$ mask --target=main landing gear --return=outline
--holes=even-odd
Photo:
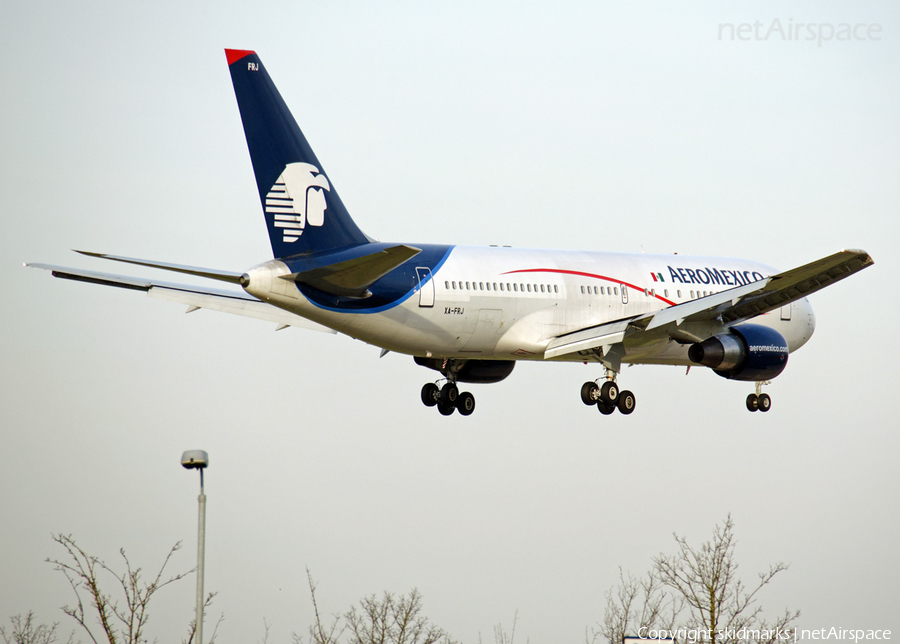
[[[596,405],[600,413],[604,415],[610,415],[617,409],[624,415],[632,414],[636,405],[635,395],[629,390],[620,391],[615,380],[615,372],[607,370],[607,380],[600,385],[596,381],[586,382],[581,389],[581,401],[587,405]]]
[[[751,412],[759,411],[764,412],[768,412],[771,407],[771,397],[767,394],[761,392],[762,386],[765,385],[770,384],[770,381],[760,381],[756,383],[756,393],[749,394],[746,400],[747,409]]]
[[[437,406],[439,412],[445,416],[452,415],[456,409],[461,415],[466,416],[472,414],[475,408],[475,398],[470,392],[459,392],[457,385],[448,381],[440,388],[434,383],[426,383],[421,390],[422,403],[429,407]]]

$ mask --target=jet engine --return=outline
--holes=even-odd
[[[718,375],[730,379],[745,381],[759,381],[772,379],[780,374],[786,367],[789,351],[785,338],[778,332],[768,327],[751,324],[744,324],[730,328],[728,333],[716,335],[691,346],[688,353],[689,358],[692,362],[709,367]]]
[[[441,372],[446,378],[451,371],[455,373],[456,381],[466,383],[493,383],[501,381],[510,375],[515,366],[515,361],[509,360],[448,359],[445,363],[444,359],[415,356],[414,359],[417,364]]]

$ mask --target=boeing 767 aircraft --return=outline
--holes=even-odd
[[[212,289],[41,264],[29,265],[50,270],[57,277],[148,292],[151,296],[197,308],[222,311],[294,326],[343,333],[383,349],[412,356],[417,364],[439,372],[442,377],[423,386],[420,399],[444,415],[472,413],[476,404],[471,392],[459,392],[459,383],[494,383],[509,377],[517,360],[595,362],[604,368],[597,380],[581,385],[580,399],[605,414],[634,412],[636,396],[618,385],[622,364],[703,365],[724,378],[756,383],[746,402],[749,411],[769,411],[772,399],[760,389],[785,369],[789,354],[806,344],[815,329],[815,317],[806,296],[873,264],[872,258],[862,250],[844,250],[782,273],[749,259],[379,242],[364,234],[351,218],[321,162],[317,159],[255,51],[225,50],[274,257],[240,273],[81,251],[85,255],[207,278],[235,285],[229,289]]]

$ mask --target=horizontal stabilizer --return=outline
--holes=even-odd
[[[421,249],[404,245],[397,245],[367,255],[304,271],[281,276],[280,278],[308,285],[325,292],[341,296],[363,298],[371,295],[367,288],[379,279],[421,252]]]
[[[181,265],[150,260],[137,259],[86,251],[76,250],[75,252],[84,255],[147,267],[154,268],[223,281],[240,285],[241,273]]]

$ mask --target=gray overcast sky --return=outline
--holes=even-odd
[[[183,449],[209,450],[207,588],[218,592],[212,619],[224,612],[221,642],[257,642],[267,619],[273,642],[284,642],[311,621],[304,567],[318,579],[322,609],[340,613],[368,592],[422,590],[428,617],[468,643],[519,613],[518,634],[534,643],[577,642],[603,615],[603,592],[615,583],[618,566],[641,574],[656,553],[673,550],[673,530],[698,543],[731,511],[745,580],[779,559],[792,565],[761,598],[769,614],[799,607],[803,628],[900,628],[898,528],[896,289],[900,160],[900,6],[895,2],[659,2],[463,3],[253,2],[7,2],[0,25],[0,188],[3,334],[0,338],[0,618],[34,608],[41,620],[60,620],[70,590],[43,558],[57,555],[50,533],[72,533],[88,551],[113,561],[120,546],[149,570],[175,541],[185,541],[172,570],[195,565],[197,479],[177,465]],[[257,50],[354,217],[365,231],[384,240],[745,256],[785,269],[850,246],[869,250],[877,266],[810,298],[819,320],[816,334],[769,389],[775,404],[768,415],[746,413],[742,400],[752,388],[695,368],[634,367],[620,381],[638,396],[635,415],[603,417],[577,399],[581,382],[601,375],[596,366],[521,364],[505,383],[471,387],[479,402],[474,416],[443,418],[417,400],[431,372],[360,342],[203,311],[195,313],[134,293],[55,280],[20,263],[43,262],[146,275],[72,254],[72,247],[238,271],[268,258],[270,251],[224,53],[225,47]],[[817,42],[719,39],[719,24],[782,22],[880,25],[880,40]],[[150,628],[159,641],[178,641],[192,615],[193,579],[160,593]]]

